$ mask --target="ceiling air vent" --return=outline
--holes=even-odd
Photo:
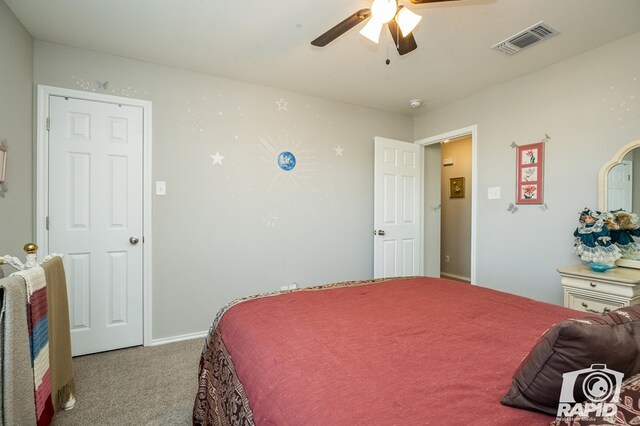
[[[534,25],[503,41],[491,47],[508,55],[513,55],[530,46],[559,34],[559,32],[551,27],[542,21]]]

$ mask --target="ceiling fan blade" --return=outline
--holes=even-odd
[[[366,8],[358,11],[353,14],[321,35],[311,42],[312,45],[319,47],[323,47],[325,46],[364,20],[371,16],[371,10]]]
[[[395,20],[392,20],[387,23],[390,32],[393,38],[395,46],[396,46],[399,54],[403,55],[412,51],[417,48],[417,44],[414,37],[412,33],[409,33],[406,37],[402,37],[400,30]]]
[[[412,0],[410,1],[414,4],[423,4],[440,2],[455,1],[459,1],[457,0]]]

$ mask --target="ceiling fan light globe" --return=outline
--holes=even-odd
[[[371,8],[372,18],[384,24],[392,20],[396,14],[398,8],[396,0],[373,0],[372,6]]]
[[[402,7],[398,12],[394,19],[400,28],[403,37],[405,37],[412,32],[421,20],[423,17],[411,11],[406,7]]]
[[[372,17],[367,23],[360,31],[360,34],[377,44],[379,41],[380,34],[384,23],[377,20]]]

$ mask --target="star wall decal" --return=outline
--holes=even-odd
[[[287,111],[287,108],[288,102],[287,102],[282,98],[281,98],[275,103],[278,105],[278,109],[279,111],[282,110]]]
[[[278,218],[277,216],[273,216],[270,212],[267,217],[263,217],[262,220],[265,224],[267,227],[271,227],[275,226],[278,220]]]
[[[336,153],[336,156],[338,156],[342,157],[344,149],[343,149],[340,145],[335,148],[334,149]]]
[[[215,155],[210,155],[213,161],[212,165],[218,164],[222,165],[222,161],[225,157],[223,156],[217,151]]]

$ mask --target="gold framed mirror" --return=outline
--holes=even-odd
[[[610,160],[600,168],[598,180],[598,211],[609,211],[619,209],[640,213],[640,139],[629,143],[621,148]],[[640,269],[640,261],[622,258],[615,263],[619,266]]]

